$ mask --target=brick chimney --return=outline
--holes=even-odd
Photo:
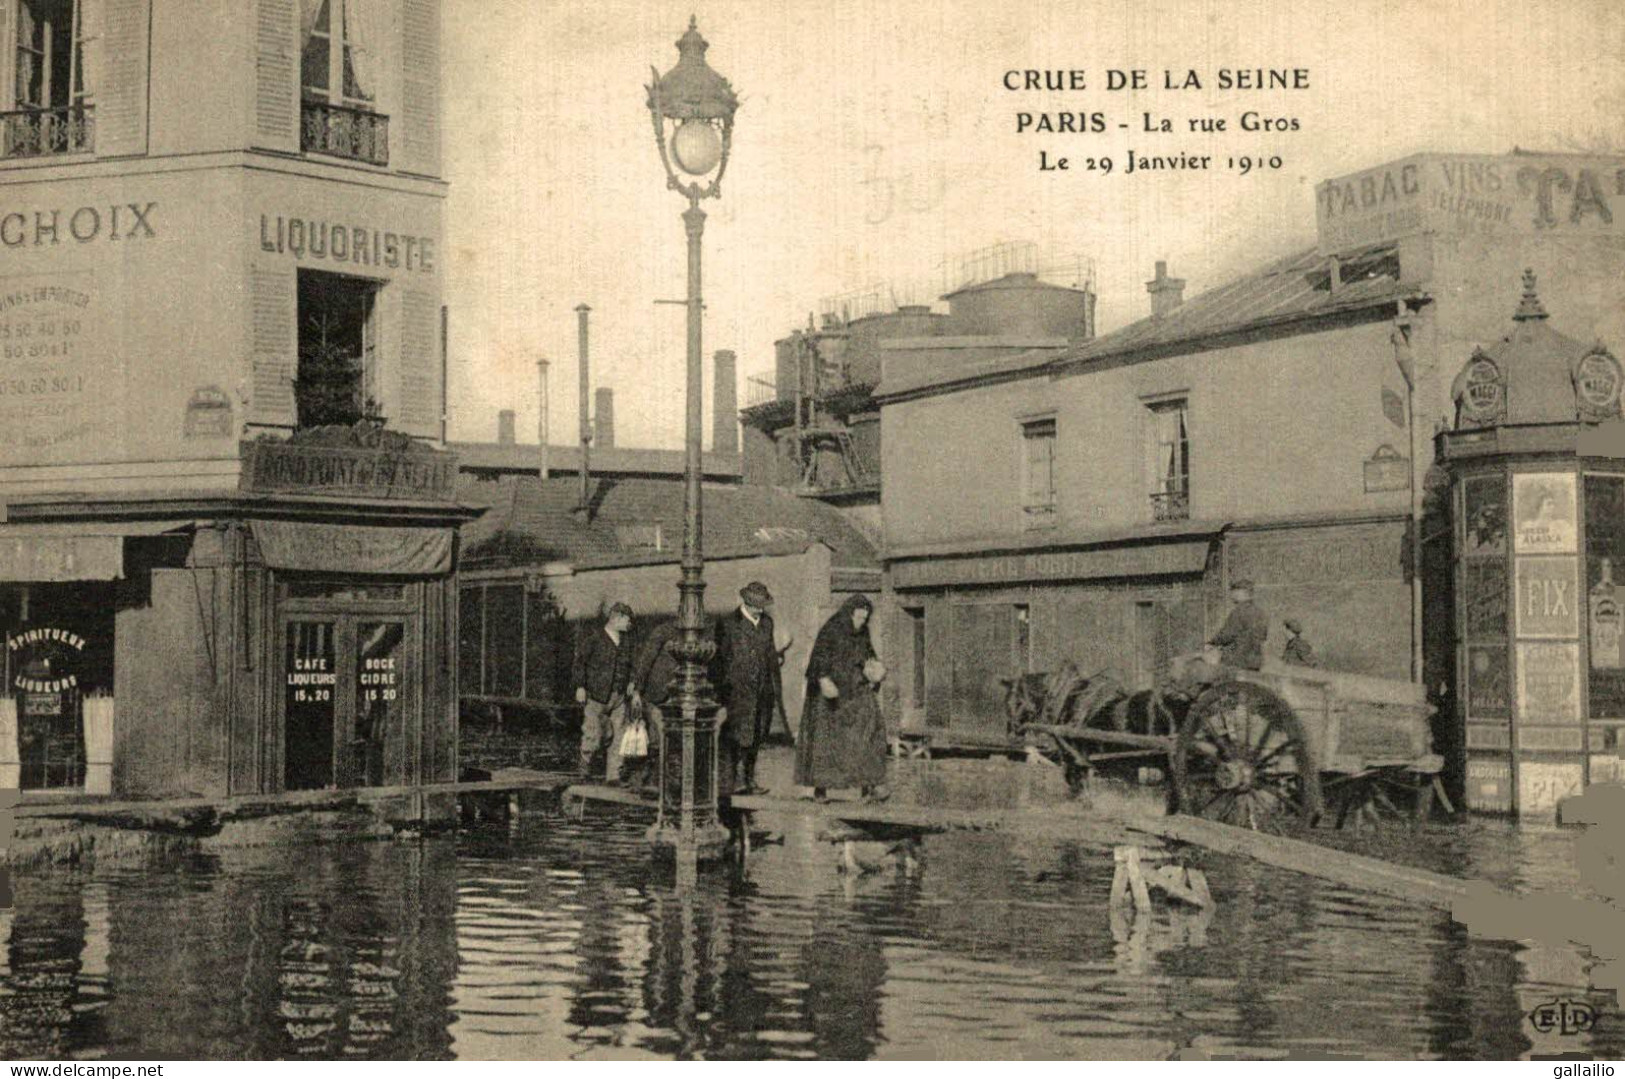
[[[613,389],[608,387],[600,387],[595,390],[594,444],[600,448],[609,448],[614,446],[614,418]]]
[[[1177,308],[1182,302],[1185,283],[1183,279],[1171,278],[1167,276],[1167,261],[1157,260],[1154,279],[1146,283],[1146,287],[1152,298],[1152,317],[1160,318]]]
[[[516,440],[515,430],[516,414],[514,410],[505,409],[500,411],[498,415],[498,443],[504,445],[513,445]]]
[[[734,454],[739,452],[736,355],[732,350],[719,350],[714,354],[713,425],[712,451],[721,454]]]

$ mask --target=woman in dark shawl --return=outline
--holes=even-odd
[[[873,605],[862,595],[852,595],[820,630],[813,645],[806,673],[806,696],[802,722],[799,728],[794,781],[799,785],[814,788],[813,798],[823,801],[827,787],[860,788],[867,799],[885,800],[887,740],[875,689],[883,673],[871,642],[868,625]]]

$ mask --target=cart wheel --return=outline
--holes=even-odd
[[[1336,792],[1328,791],[1328,796],[1337,808],[1336,825],[1339,829],[1350,827],[1357,831],[1368,822],[1375,827],[1397,824],[1425,824],[1431,813],[1434,792],[1432,775],[1417,773],[1402,767],[1383,767],[1335,781]]]
[[[1236,681],[1209,688],[1193,703],[1178,734],[1171,763],[1173,787],[1179,811],[1253,829],[1270,828],[1281,819],[1294,817],[1312,823],[1322,811],[1319,777],[1302,727],[1288,705],[1262,686]]]

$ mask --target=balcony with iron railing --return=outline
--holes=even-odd
[[[17,159],[93,152],[94,147],[94,113],[91,105],[71,105],[56,108],[19,110],[0,113],[0,159]]]
[[[1190,517],[1189,494],[1188,489],[1180,487],[1150,493],[1154,521],[1167,521],[1186,520]]]
[[[344,158],[378,166],[387,166],[389,159],[388,134],[388,116],[367,110],[315,100],[304,100],[301,105],[301,147],[304,151]]]

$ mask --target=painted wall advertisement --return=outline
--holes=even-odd
[[[109,422],[105,405],[120,398],[116,349],[108,349],[104,336],[106,317],[93,276],[87,273],[0,278],[0,465],[69,463],[107,455],[120,424]]]
[[[1580,722],[1580,686],[1579,647],[1577,642],[1522,642],[1518,643],[1517,678],[1520,726],[1528,724],[1576,724]]]
[[[1425,231],[1443,235],[1465,233],[1524,234],[1554,231],[1584,235],[1618,235],[1616,217],[1625,198],[1625,162],[1618,157],[1518,155],[1514,157],[1448,154],[1425,154],[1322,182],[1316,188],[1318,231],[1322,253],[1382,242]]]

